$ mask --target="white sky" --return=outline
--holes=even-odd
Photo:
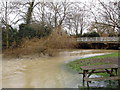
[[[88,2],[91,8],[93,9],[93,11],[95,11],[95,8],[92,8],[92,4],[94,4],[96,8],[98,7],[98,0],[66,0],[67,2],[83,2],[83,3],[88,4]],[[35,0],[35,1],[41,1],[42,2],[42,1],[45,1],[45,2],[62,2],[62,1],[65,1],[65,0]],[[13,1],[21,1],[22,2],[32,1],[32,0],[0,0],[0,3],[1,1],[10,1],[10,2],[13,2]],[[106,2],[106,3],[110,1],[120,1],[120,0],[100,0],[100,1]],[[14,15],[10,15],[11,18],[11,21],[14,18]],[[91,3],[91,4],[90,4]]]
[[[92,2],[90,1],[95,2],[98,0],[66,0],[68,2]],[[38,0],[39,1],[52,2],[59,2],[66,1],[64,0]],[[31,0],[0,0],[1,1],[33,1]],[[115,1],[120,1],[120,0],[100,0],[104,2]],[[36,1],[37,1],[37,0],[36,0]]]

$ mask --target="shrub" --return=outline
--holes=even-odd
[[[81,36],[84,37],[100,37],[100,35],[96,32],[94,31],[90,33],[88,32],[89,33],[85,33]]]
[[[58,27],[54,29],[54,30],[48,38],[47,37],[46,45],[48,48],[57,49],[62,49],[71,48],[75,48],[77,43],[74,38],[71,37],[71,38],[64,32],[63,31],[61,28],[62,27]]]
[[[67,34],[63,32],[61,28],[57,27],[58,28],[55,28],[51,34],[47,37],[39,38],[38,37],[28,38],[27,37],[22,39],[21,41],[21,45],[19,47],[13,48],[9,48],[9,49],[4,51],[4,55],[5,53],[7,57],[7,55],[12,55],[16,57],[18,57],[24,55],[38,54],[39,56],[43,54],[43,55],[47,55],[52,56],[56,55],[58,50],[56,49],[65,49],[76,48],[77,42],[73,39],[75,38],[70,38]]]

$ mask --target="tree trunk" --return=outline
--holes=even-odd
[[[119,31],[118,29],[120,35],[120,0],[118,3],[118,18],[119,24],[118,22],[119,25],[118,27]]]
[[[31,6],[29,6],[26,17],[26,24],[30,24],[31,22],[32,14],[34,6],[34,1],[36,0],[31,0],[33,1],[28,4]]]
[[[80,35],[82,35],[83,31],[82,27],[81,26]]]
[[[6,48],[9,48],[9,45],[8,34],[9,29],[7,17],[7,10],[8,6],[7,8],[7,3],[6,1],[5,11],[5,15],[6,27]]]
[[[55,10],[55,19],[54,17],[55,21],[55,28],[57,25],[57,12]]]

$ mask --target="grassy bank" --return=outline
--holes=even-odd
[[[110,64],[117,64],[120,57],[120,52],[117,52],[113,53],[104,55],[91,57],[80,59],[67,63],[68,66],[74,70],[79,71],[81,71],[80,66],[96,65]],[[105,76],[108,74],[103,73],[99,73],[96,75],[101,75]]]

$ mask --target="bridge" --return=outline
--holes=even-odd
[[[113,43],[119,43],[120,39],[120,37],[80,37],[82,38],[77,38],[77,42],[89,42],[87,43],[92,42],[99,43],[100,42]]]
[[[81,38],[77,38],[77,41],[80,47],[84,47],[93,48],[119,48],[120,50],[120,37],[79,37]]]

